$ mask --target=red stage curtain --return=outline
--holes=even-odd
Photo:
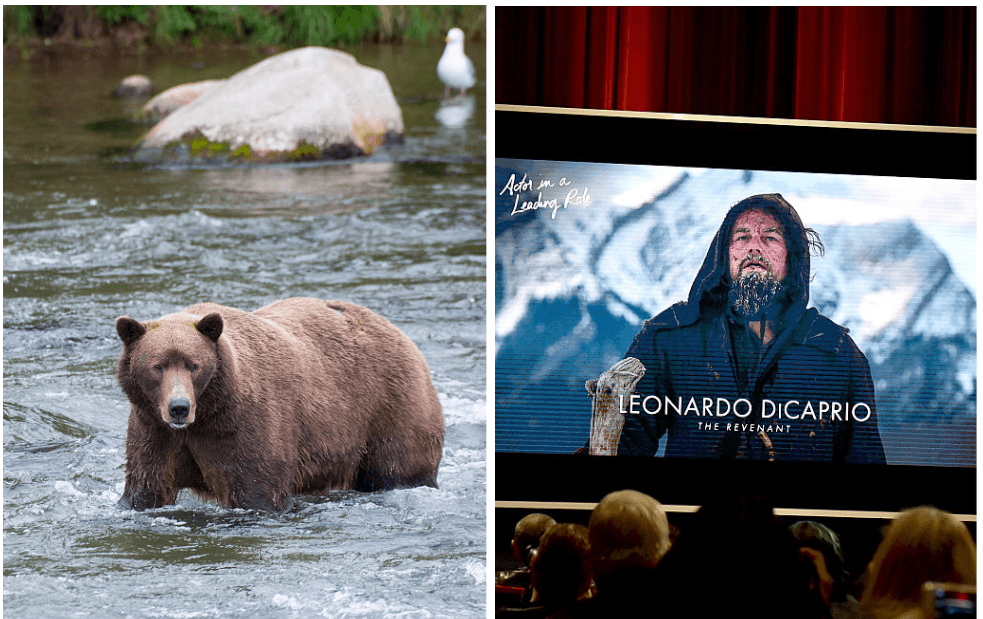
[[[976,126],[976,64],[975,6],[965,7],[496,7],[496,103],[603,109],[958,126]]]

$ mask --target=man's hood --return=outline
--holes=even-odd
[[[674,305],[670,310],[656,317],[652,326],[676,327],[695,323],[703,315],[717,315],[729,311],[728,295],[730,287],[729,244],[735,222],[740,216],[749,210],[758,210],[769,214],[782,226],[787,248],[786,276],[782,283],[784,287],[775,304],[764,316],[781,330],[787,325],[793,324],[805,310],[809,299],[810,263],[810,247],[822,252],[822,246],[815,232],[805,227],[794,208],[778,193],[752,196],[732,206],[715,235],[690,291],[688,300]]]

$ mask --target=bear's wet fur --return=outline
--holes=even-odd
[[[395,326],[366,308],[345,302],[295,298],[279,301],[250,313],[209,302],[152,321],[140,322],[123,315],[115,323],[124,345],[116,375],[131,404],[126,443],[126,484],[119,504],[139,510],[172,504],[183,487],[227,507],[281,511],[291,507],[293,494],[320,494],[337,488],[367,491],[427,485],[435,487],[444,434],[443,414],[426,362],[416,346]]]

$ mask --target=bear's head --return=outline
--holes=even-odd
[[[118,369],[118,378],[121,386],[133,404],[144,410],[151,411],[172,428],[182,430],[195,423],[198,400],[215,376],[219,365],[219,341],[224,325],[222,317],[217,313],[211,313],[199,319],[177,319],[177,315],[159,320],[142,323],[124,315],[116,320],[116,330],[124,345]]]

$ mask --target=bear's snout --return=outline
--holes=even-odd
[[[168,406],[168,411],[171,418],[169,425],[174,428],[180,429],[185,427],[189,424],[188,417],[191,411],[191,402],[186,398],[180,397],[170,399]]]
[[[193,385],[185,384],[185,380],[190,378],[178,375],[171,378],[172,389],[162,407],[163,420],[171,427],[175,429],[183,429],[195,422],[195,406],[193,396]]]

